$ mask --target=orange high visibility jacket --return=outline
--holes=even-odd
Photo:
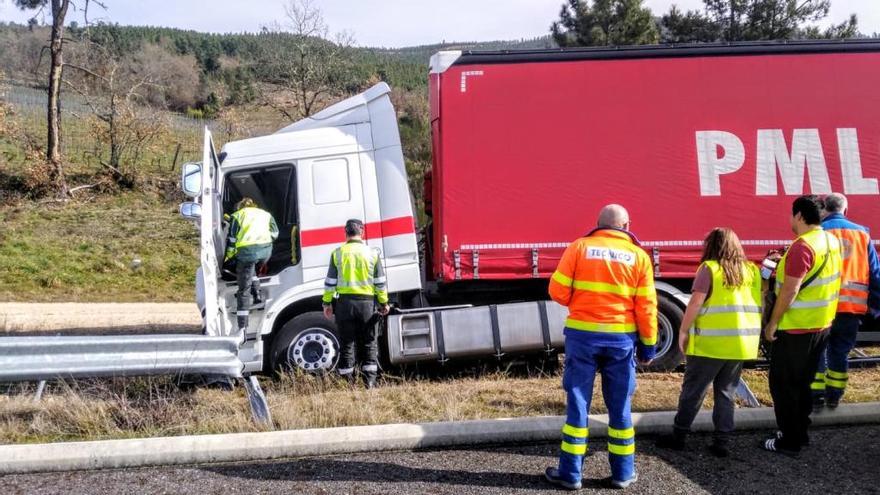
[[[550,280],[549,292],[552,299],[570,310],[565,328],[587,332],[626,334],[638,332],[639,341],[645,346],[655,346],[657,338],[657,299],[654,284],[652,263],[646,252],[639,247],[633,237],[628,232],[611,229],[598,229],[575,241],[566,249],[556,271]]]
[[[841,285],[837,313],[865,314],[868,310],[869,291],[872,285],[876,286],[877,270],[877,256],[870,239],[870,235],[867,229],[850,221],[840,214],[832,214],[823,221],[823,228],[834,235],[840,240],[842,254]]]

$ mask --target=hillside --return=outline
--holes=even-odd
[[[101,117],[112,89],[80,76],[76,70],[65,70],[61,113],[63,167],[68,184],[77,192],[62,202],[54,199],[41,157],[44,153],[47,56],[40,56],[49,29],[0,23],[0,223],[0,301],[191,301],[197,257],[197,236],[192,226],[177,215],[177,204],[184,199],[176,187],[181,162],[200,159],[204,125],[213,130],[218,147],[225,141],[269,133],[296,119],[296,109],[275,76],[278,65],[266,62],[298,40],[285,33],[210,34],[178,29],[98,24],[87,31],[73,25],[67,32],[65,61],[92,69],[125,71],[133,77],[149,76],[156,84],[149,85],[118,119],[116,142],[135,142],[115,157],[110,153],[111,131]],[[316,110],[381,80],[392,85],[413,195],[420,210],[423,178],[431,162],[430,126],[428,120],[427,85],[428,60],[433,53],[446,49],[523,49],[550,46],[550,37],[527,40],[431,44],[397,49],[350,47],[351,61],[332,76],[346,81],[335,93],[323,95],[316,103]],[[309,40],[319,51],[328,41]]]

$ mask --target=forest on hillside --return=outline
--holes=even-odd
[[[414,195],[419,202],[422,178],[431,163],[427,94],[428,60],[433,53],[445,49],[506,50],[586,46],[861,37],[856,16],[820,29],[815,23],[827,17],[832,0],[705,0],[702,10],[682,11],[674,6],[664,14],[654,13],[640,0],[565,0],[555,20],[548,12],[548,35],[533,39],[471,43],[447,43],[394,49],[359,47],[345,30],[334,31],[326,24],[316,0],[282,0],[286,15],[254,33],[217,34],[170,28],[79,22],[66,10],[75,0],[51,2],[51,25],[42,25],[34,19],[26,25],[0,23],[0,87],[0,118],[0,194],[7,198],[71,197],[70,191],[132,190],[170,181],[168,175],[183,159],[198,159],[199,147],[198,129],[208,124],[222,141],[267,133],[383,80],[392,86]],[[48,0],[12,0],[20,9],[48,9]],[[49,96],[40,101],[32,96],[42,92]],[[23,99],[33,103],[22,109]]]
[[[0,23],[0,225],[0,297],[9,300],[190,300],[198,250],[197,233],[176,211],[184,198],[178,186],[181,163],[201,160],[203,127],[211,128],[217,146],[231,140],[267,134],[383,80],[391,85],[407,170],[420,225],[424,225],[423,180],[432,163],[427,81],[429,56],[443,49],[480,50],[510,50],[673,43],[697,43],[863,37],[855,15],[838,24],[816,25],[828,16],[831,0],[704,0],[701,10],[653,12],[640,0],[559,0],[559,10],[547,12],[547,36],[509,41],[445,43],[392,49],[361,47],[343,30],[348,26],[327,26],[315,0],[282,0],[287,15],[256,33],[215,34],[159,27],[126,26],[88,22],[82,7],[114,9],[115,0],[6,0],[36,15],[28,25]]]

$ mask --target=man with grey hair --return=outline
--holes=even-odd
[[[841,287],[837,312],[830,331],[826,348],[819,356],[818,368],[811,388],[813,392],[813,410],[818,411],[826,406],[832,409],[837,407],[844,393],[848,377],[848,355],[855,345],[862,317],[870,311],[877,311],[880,301],[880,265],[876,251],[872,243],[868,229],[847,219],[848,200],[842,193],[832,193],[824,198],[822,228],[840,239],[842,254]]]

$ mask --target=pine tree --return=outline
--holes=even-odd
[[[659,31],[650,9],[643,5],[643,0],[569,0],[561,9],[559,21],[553,23],[551,30],[554,39],[559,46],[590,46],[655,44],[660,40]]]

